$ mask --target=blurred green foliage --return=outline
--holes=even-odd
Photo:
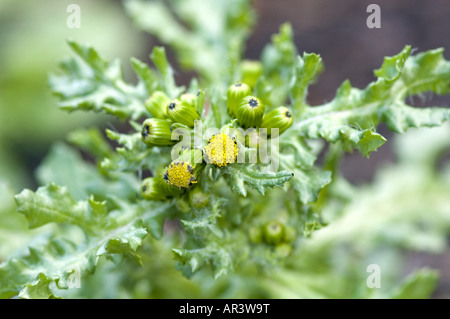
[[[70,14],[66,9],[73,1],[63,0],[25,1],[3,0],[0,3],[0,41],[1,45],[0,56],[0,177],[7,180],[18,190],[26,186],[34,186],[33,170],[46,153],[51,143],[56,140],[64,140],[68,132],[79,127],[88,127],[94,124],[103,125],[108,121],[114,121],[111,117],[77,112],[69,115],[55,107],[56,101],[48,87],[48,73],[57,70],[57,62],[70,53],[65,40],[70,39],[95,43],[107,55],[124,58],[133,55],[139,56],[147,44],[144,36],[133,28],[128,18],[124,15],[121,2],[77,0],[81,12],[81,27],[71,29],[65,24]],[[125,67],[125,75],[129,76],[130,67]]]

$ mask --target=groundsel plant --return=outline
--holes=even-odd
[[[249,1],[172,1],[171,11],[163,2],[125,1],[125,8],[138,27],[153,34],[175,53],[177,69],[194,70],[198,75],[185,85],[176,84],[174,67],[168,61],[165,47],[155,45],[150,54],[151,65],[131,57],[131,65],[137,76],[137,83],[129,83],[123,78],[120,61],[107,61],[90,45],[67,41],[75,56],[60,62],[61,73],[49,76],[50,89],[60,98],[59,107],[65,111],[89,111],[106,113],[121,121],[118,129],[80,129],[69,135],[68,140],[73,146],[57,142],[36,172],[41,185],[36,191],[26,189],[15,196],[18,212],[25,216],[31,228],[40,228],[39,239],[30,242],[29,249],[12,257],[0,266],[0,296],[30,298],[71,297],[84,290],[82,296],[115,297],[201,296],[200,290],[219,297],[327,297],[327,290],[306,290],[311,281],[298,282],[301,288],[287,295],[283,285],[292,285],[301,278],[301,270],[311,257],[303,258],[302,245],[314,232],[328,227],[322,213],[342,198],[334,185],[342,182],[338,164],[344,153],[356,151],[366,158],[387,141],[376,129],[382,122],[395,133],[403,133],[412,128],[439,126],[450,118],[450,109],[443,107],[418,108],[407,104],[408,98],[431,92],[440,96],[450,92],[450,62],[444,59],[442,48],[413,54],[410,46],[384,60],[374,74],[376,79],[361,90],[352,86],[349,80],[342,83],[333,99],[321,105],[308,105],[307,91],[323,70],[322,57],[313,53],[298,53],[289,23],[283,24],[264,49],[259,61],[243,59],[244,45],[256,20]],[[73,269],[79,269],[80,290],[66,289]],[[83,160],[75,148],[90,156],[92,161]],[[115,285],[117,294],[109,295],[106,288]],[[190,28],[184,27],[177,19],[183,20]],[[325,153],[319,164],[318,156]]]

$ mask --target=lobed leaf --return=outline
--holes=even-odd
[[[184,270],[184,274],[189,277],[191,273],[194,273],[203,267],[211,267],[214,274],[214,279],[217,279],[222,276],[226,275],[229,271],[233,269],[233,265],[232,258],[227,250],[212,243],[211,245],[203,248],[188,250],[190,249],[172,249],[176,260],[181,266],[189,267]]]
[[[352,87],[349,81],[345,81],[337,91],[336,97],[331,101],[320,106],[308,107],[294,124],[293,129],[302,136],[315,139],[323,138],[330,142],[334,143],[339,140],[353,148],[357,148],[363,156],[368,156],[385,142],[385,138],[376,132],[375,128],[382,122],[386,122],[389,128],[400,133],[405,132],[409,127],[437,126],[450,118],[450,110],[446,108],[414,108],[406,104],[404,100],[409,96],[430,91],[439,94],[449,93],[450,71],[450,63],[443,58],[441,49],[426,52],[410,57],[411,49],[408,45],[398,55],[386,58],[381,68],[374,72],[379,78],[374,82],[370,83],[366,88],[361,90]]]
[[[127,255],[140,263],[141,259],[137,251],[148,233],[156,234],[162,230],[163,216],[167,216],[169,203],[156,206],[152,203],[146,202],[130,203],[112,197],[108,205],[104,202],[97,202],[90,198],[86,201],[74,201],[71,197],[66,188],[52,184],[39,188],[36,193],[26,190],[16,196],[19,212],[23,213],[27,218],[31,227],[37,227],[47,223],[54,223],[80,226],[85,233],[85,240],[81,242],[77,238],[70,239],[70,232],[63,237],[56,237],[29,247],[29,254],[12,258],[0,266],[0,297],[10,297],[17,294],[23,298],[49,298],[54,297],[54,289],[49,286],[54,282],[58,289],[68,289],[68,281],[75,270],[80,277],[94,270],[102,256]]]
[[[25,188],[21,193],[15,196],[18,212],[24,214],[28,221],[31,228],[36,228],[49,223],[68,223],[76,225],[89,232],[94,232],[93,228],[101,226],[105,203],[95,202],[92,198],[88,201],[75,201],[69,193],[66,187],[62,187],[50,182],[46,187],[41,187],[35,192]]]
[[[139,85],[133,86],[126,83],[123,79],[121,68],[119,61],[108,62],[99,55],[97,51],[88,45],[80,44],[74,41],[68,41],[69,46],[76,53],[78,58],[71,58],[63,62],[60,66],[63,72],[63,75],[51,75],[49,78],[49,84],[52,90],[60,99],[59,107],[67,111],[84,110],[91,110],[97,112],[103,111],[113,115],[121,119],[137,119],[148,114],[144,106],[144,102],[149,94],[142,83],[142,78]]]

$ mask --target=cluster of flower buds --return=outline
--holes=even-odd
[[[188,127],[193,127],[195,123],[200,117],[196,109],[197,97],[195,94],[189,93],[182,94],[178,99],[170,99],[163,91],[155,91],[145,102],[146,109],[150,112],[153,117],[145,120],[142,125],[141,133],[142,141],[149,146],[157,146],[161,147],[174,145],[177,141],[172,139],[172,129],[174,124],[181,124]],[[156,176],[144,179],[141,185],[141,194],[144,199],[153,200],[164,200],[182,194],[185,189],[197,183],[197,177],[202,167],[203,159],[201,150],[185,150],[177,159],[173,161],[166,167],[158,172]]]
[[[177,195],[189,188],[201,189],[193,186],[197,184],[199,175],[206,163],[221,168],[232,164],[236,162],[240,144],[251,145],[248,140],[240,140],[222,130],[220,133],[213,135],[202,149],[186,149],[178,158],[174,160],[155,177],[146,178],[141,185],[141,191],[143,198],[151,200],[163,200]],[[227,90],[227,108],[230,115],[243,129],[256,128],[267,128],[267,137],[272,137],[281,134],[289,128],[294,121],[288,108],[283,106],[277,107],[266,113],[264,104],[258,97],[253,95],[252,89],[261,73],[261,71],[257,65],[247,63],[243,69],[243,78],[248,80],[251,84],[240,82],[232,84]],[[141,133],[143,142],[150,146],[157,146],[161,147],[174,145],[177,140],[172,140],[172,130],[175,124],[190,128],[194,127],[195,121],[200,119],[200,115],[197,110],[197,96],[187,92],[175,99],[170,99],[163,91],[156,91],[145,101],[145,107],[154,116],[143,122]],[[193,195],[192,201],[197,203],[206,201]],[[258,140],[258,133],[254,130],[256,140]]]
[[[269,112],[265,114],[265,106],[261,100],[252,94],[252,90],[250,86],[243,82],[238,82],[233,84],[228,88],[227,95],[227,108],[231,117],[237,119],[237,121],[242,128],[266,128],[268,137],[275,135],[275,129],[278,129],[278,135],[286,131],[293,123],[293,118],[291,113],[287,107],[281,106],[273,109]]]
[[[194,94],[188,93],[181,95],[179,99],[175,99],[171,100],[163,91],[156,91],[146,100],[145,105],[146,109],[154,116],[144,121],[141,132],[143,141],[150,146],[172,146],[176,141],[171,140],[172,130],[171,131],[172,124],[177,123],[184,125],[188,127],[193,127],[195,123],[200,117],[196,109],[197,98]]]
[[[272,220],[260,226],[252,226],[248,231],[248,237],[250,241],[255,244],[264,243],[273,247],[274,247],[276,252],[284,257],[290,254],[292,249],[292,245],[295,240],[297,235],[295,230],[293,227],[281,222],[277,220]]]

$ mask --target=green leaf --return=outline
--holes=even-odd
[[[278,33],[273,35],[271,39],[271,43],[265,47],[262,55],[262,59],[263,63],[266,68],[267,72],[274,73],[280,69],[283,71],[293,66],[295,62],[295,58],[297,54],[297,50],[293,40],[293,34],[292,25],[289,23],[285,23],[280,26]]]
[[[279,33],[272,36],[271,43],[266,46],[262,53],[261,59],[263,66],[263,73],[257,81],[255,91],[258,96],[266,106],[267,112],[272,108],[285,104],[292,87],[302,85],[293,82],[296,72],[296,63],[297,49],[293,40],[293,32],[291,24],[285,23],[280,26]],[[298,95],[301,93],[297,91]]]
[[[146,235],[146,230],[138,226],[140,222],[134,222],[112,229],[107,233],[102,233],[103,237],[93,237],[87,242],[77,246],[71,241],[60,239],[53,239],[37,248],[30,248],[30,253],[20,258],[11,259],[0,266],[0,298],[11,297],[17,294],[23,298],[55,298],[54,291],[50,286],[55,281],[57,289],[65,289],[70,288],[69,282],[72,276],[80,276],[80,284],[83,285],[83,277],[88,273],[92,273],[96,266],[101,256],[110,256],[118,254],[128,255],[140,261],[140,257],[136,252],[137,248],[141,246],[142,240]]]
[[[44,187],[39,187],[36,192],[26,189],[19,194],[15,196],[18,212],[24,214],[28,221],[31,228],[39,227],[48,223],[70,223],[78,226],[82,229],[90,232],[94,232],[94,228],[102,224],[102,218],[104,214],[98,214],[105,211],[99,207],[106,205],[97,203],[93,200],[76,202],[70,195],[66,187],[62,187],[51,183]]]
[[[190,231],[196,235],[198,235],[200,231],[210,230],[216,235],[220,237],[222,235],[221,231],[217,229],[217,219],[222,217],[221,213],[224,200],[222,199],[213,199],[214,202],[203,208],[193,208],[191,212],[191,218],[182,219],[181,222],[186,230]]]
[[[438,283],[439,278],[439,274],[436,270],[426,269],[420,269],[409,276],[392,294],[389,298],[396,299],[427,299],[431,297]]]
[[[161,78],[161,85],[164,89],[165,93],[172,99],[177,97],[184,91],[185,87],[177,87],[174,77],[174,73],[172,68],[167,59],[165,49],[164,47],[154,47],[154,48],[150,56],[151,59],[157,68],[160,74]]]
[[[113,115],[121,119],[137,119],[143,116],[150,116],[144,106],[144,102],[149,94],[141,79],[137,86],[133,86],[124,82],[120,64],[118,60],[109,62],[102,58],[95,49],[87,45],[80,44],[71,40],[68,43],[79,59],[73,58],[64,61],[60,66],[63,72],[63,75],[51,75],[49,78],[49,84],[52,90],[61,100],[59,107],[67,111],[84,110],[91,110],[97,112],[103,111]]]
[[[295,131],[288,131],[280,140],[280,151],[277,155],[279,159],[279,165],[281,170],[292,172],[293,175],[290,181],[297,193],[298,197],[303,204],[308,204],[316,201],[322,188],[331,182],[332,175],[331,171],[321,169],[314,165],[314,163],[317,158],[317,154],[320,150],[320,147],[315,150],[304,141],[304,139],[297,135],[295,135]]]
[[[407,46],[397,55],[390,57],[385,57],[383,64],[380,68],[374,71],[374,74],[379,78],[384,78],[389,81],[396,80],[402,73],[403,68],[406,61],[409,56],[410,56],[411,50],[410,46]]]
[[[40,188],[35,194],[26,190],[17,196],[19,210],[26,215],[33,228],[47,222],[66,223],[82,227],[85,232],[85,239],[81,240],[66,228],[63,236],[55,236],[48,241],[36,241],[35,246],[30,246],[29,253],[9,260],[0,266],[0,297],[10,297],[18,294],[22,297],[30,298],[39,297],[47,298],[54,297],[54,290],[49,285],[54,281],[58,289],[68,289],[68,281],[75,270],[81,278],[81,286],[87,273],[92,273],[102,256],[129,256],[141,263],[141,258],[137,251],[148,232],[146,226],[157,224],[152,220],[160,220],[170,212],[170,203],[156,205],[148,201],[132,203],[115,198],[111,198],[108,204],[96,202],[91,198],[87,201],[74,202],[64,188],[54,185]]]
[[[315,139],[323,138],[332,143],[341,141],[350,148],[357,148],[363,156],[368,156],[385,142],[385,138],[375,131],[376,125],[385,121],[389,128],[397,132],[404,132],[411,127],[434,126],[439,125],[450,118],[450,110],[446,108],[426,108],[418,109],[408,105],[403,101],[409,96],[430,91],[439,94],[449,93],[450,72],[450,63],[443,58],[441,49],[410,56],[411,49],[408,45],[401,53],[395,56],[386,58],[382,67],[374,73],[379,77],[376,81],[369,84],[366,88],[361,90],[351,87],[350,82],[346,81],[340,86],[334,99],[326,104],[314,107],[307,107],[300,117],[295,119],[292,129],[302,136]]]
[[[203,248],[190,250],[186,249],[172,249],[176,260],[180,265],[189,267],[184,272],[185,275],[189,277],[190,273],[194,273],[203,267],[210,267],[213,271],[215,280],[222,276],[227,274],[233,267],[232,259],[227,250],[212,243],[211,245]]]
[[[142,244],[143,240],[147,234],[147,229],[143,227],[142,222],[140,220],[128,227],[126,229],[121,235],[110,239],[106,243],[99,247],[96,253],[97,257],[112,254],[127,254],[131,256],[141,263],[141,257],[137,254],[137,250]]]
[[[124,134],[109,130],[106,131],[108,138],[116,141],[125,147],[116,147],[116,156],[104,159],[101,163],[101,167],[106,171],[118,173],[148,170],[155,171],[170,162],[171,156],[170,147],[148,147],[142,140],[140,133],[136,133]]]
[[[317,158],[317,153],[322,149],[313,149],[302,137],[298,135],[292,130],[288,130],[279,140],[281,152],[283,154],[294,153],[294,161],[296,166],[301,167],[308,168],[313,166]]]
[[[450,62],[443,57],[444,48],[437,48],[437,49],[421,52],[416,55],[409,58],[405,61],[404,68],[400,80],[402,84],[402,88],[397,91],[401,98],[430,91],[440,95],[448,94],[450,91]]]
[[[28,299],[60,299],[54,295],[49,287],[49,286],[53,281],[46,276],[41,272],[36,279],[32,283],[26,284],[22,290],[20,291],[19,298]]]
[[[307,102],[306,101],[307,91],[309,85],[314,83],[320,74],[323,70],[323,65],[322,60],[320,56],[316,54],[304,53],[302,57],[298,56],[297,58],[297,62],[295,66],[295,73],[293,77],[291,90],[293,110],[294,110],[294,116],[299,116],[302,112],[306,106]]]
[[[98,158],[102,158],[112,156],[112,151],[111,147],[98,128],[94,127],[89,129],[80,128],[76,130],[69,133],[67,138],[69,142]]]
[[[290,168],[293,173],[293,177],[290,182],[298,194],[300,201],[305,204],[311,203],[316,201],[322,188],[329,184],[331,181],[331,171],[323,171],[316,168],[306,169]]]
[[[10,256],[20,254],[30,239],[39,234],[35,231],[27,231],[28,227],[26,219],[21,215],[16,213],[16,204],[14,200],[15,190],[11,187],[10,183],[0,178],[0,257],[0,261],[5,260]],[[51,231],[51,229],[41,230],[45,232]]]
[[[197,65],[193,50],[198,50],[202,52],[199,45],[201,41],[195,34],[186,30],[165,4],[160,2],[126,1],[125,6],[126,10],[138,27],[151,33],[159,38],[162,42],[175,48],[181,56],[180,58],[181,62],[187,66]]]
[[[382,119],[392,131],[399,133],[404,133],[410,128],[431,127],[438,126],[450,119],[450,108],[440,108],[436,107],[430,108],[416,108],[409,106],[402,102],[398,102],[397,104],[393,105],[383,113],[383,117]]]
[[[267,188],[271,188],[277,186],[281,186],[293,177],[293,173],[286,171],[282,171],[274,173],[266,172],[262,172],[254,165],[246,165],[234,164],[227,167],[225,171],[231,183],[232,189],[242,196],[247,196],[247,191],[245,184],[249,185],[256,189],[260,194],[264,195]]]
[[[138,59],[133,57],[130,61],[134,70],[135,71],[139,78],[141,83],[145,86],[148,97],[153,92],[160,89],[160,85],[156,75],[154,71],[150,69],[148,65]]]
[[[124,146],[129,150],[143,149],[146,148],[144,143],[143,143],[141,134],[138,132],[130,134],[123,134],[107,129],[106,128],[106,133],[109,139],[117,141],[120,144]]]
[[[94,181],[101,178],[94,166],[88,164],[82,160],[80,155],[72,148],[62,143],[56,143],[50,148],[49,152],[36,171],[36,176],[40,184],[54,183],[60,185],[65,185],[70,191],[73,197],[77,200],[87,198],[89,194],[87,186],[96,182]],[[70,170],[66,169],[68,166],[74,168]]]
[[[99,199],[104,199],[109,196],[114,195],[120,196],[126,198],[135,198],[136,194],[136,190],[139,186],[139,182],[135,176],[118,173],[108,178],[99,172],[96,166],[84,161],[80,154],[70,147],[63,143],[55,143],[36,171],[37,178],[40,184],[45,185],[45,184],[54,183],[58,185],[65,185],[68,189],[72,197],[76,200],[82,200],[92,195]],[[99,143],[92,141],[88,147],[93,147]],[[115,160],[117,156],[110,156]],[[66,167],[71,167],[70,171]],[[104,145],[102,141],[100,145]],[[97,152],[101,151],[99,148]]]
[[[76,250],[75,246],[72,242],[59,238],[40,244],[40,247],[30,247],[28,254],[19,258],[13,258],[0,265],[0,297],[4,298],[11,297],[18,294],[21,298],[54,298],[55,296],[50,287],[51,282],[55,282],[59,288],[67,288],[67,280],[70,274],[75,270],[82,270],[91,269],[89,265],[90,261],[85,251],[81,249]],[[71,259],[70,254],[73,254]]]

